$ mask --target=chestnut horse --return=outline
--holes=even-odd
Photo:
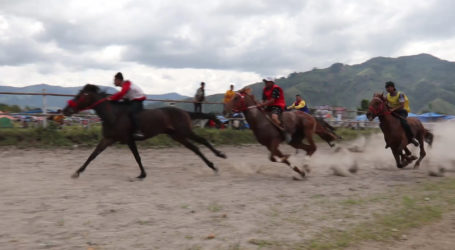
[[[132,127],[129,115],[129,105],[117,102],[107,101],[107,94],[100,91],[98,87],[94,85],[87,84],[74,99],[69,101],[63,112],[66,115],[71,115],[80,111],[90,109],[94,109],[102,121],[102,129],[103,137],[95,149],[86,161],[71,177],[76,178],[84,171],[88,164],[100,154],[106,148],[116,142],[127,144],[132,152],[139,166],[141,173],[137,178],[141,179],[147,176],[142,164],[135,140],[132,135]],[[207,146],[215,155],[222,158],[226,158],[225,154],[217,150],[207,141],[193,132],[192,127],[191,119],[212,119],[217,121],[216,117],[210,114],[195,113],[189,112],[173,107],[166,107],[155,109],[146,109],[137,114],[137,118],[139,122],[139,126],[144,135],[144,139],[150,138],[163,133],[168,135],[174,140],[179,142],[199,156],[215,173],[218,169],[201,153],[197,146],[191,143],[189,139]]]
[[[411,153],[406,146],[410,143],[408,140],[405,132],[398,117],[389,111],[386,98],[381,94],[374,94],[373,99],[370,101],[367,117],[371,122],[375,117],[379,117],[380,123],[380,127],[384,135],[385,140],[387,144],[391,149],[395,159],[398,168],[403,168],[417,158],[417,157],[411,155]],[[428,143],[431,147],[433,140],[433,135],[429,130],[425,129],[422,123],[416,118],[407,118],[407,121],[412,131],[419,143],[420,151],[420,155],[413,168],[417,168],[426,154],[424,146],[424,141]]]
[[[272,123],[271,119],[262,109],[258,108],[254,96],[249,93],[251,89],[244,89],[236,93],[231,102],[226,105],[226,111],[243,112],[244,115],[258,142],[266,147],[270,152],[270,161],[276,162],[275,156],[279,158],[281,163],[284,163],[304,178],[306,172],[295,166],[293,167],[288,160],[289,155],[284,155],[279,149],[280,143],[284,141],[283,133]],[[304,112],[295,110],[296,111],[284,112],[282,116],[283,125],[287,131],[291,132],[292,138],[290,145],[297,149],[302,149],[306,151],[307,155],[311,156],[316,150],[316,146],[313,139],[314,132],[320,132],[322,138],[331,145],[331,142],[339,138],[331,129],[323,127],[314,117]],[[309,144],[305,144],[302,142],[305,137]]]

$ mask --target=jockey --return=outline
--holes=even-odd
[[[274,79],[270,78],[266,78],[268,79],[263,79],[265,86],[263,90],[263,98],[262,96],[263,103],[259,104],[258,107],[266,106],[266,111],[270,112],[273,123],[279,127],[282,132],[284,132],[286,142],[290,142],[292,138],[290,133],[286,132],[281,123],[279,117],[285,108],[285,100],[283,90],[279,86],[275,84]]]
[[[414,137],[413,133],[407,121],[408,114],[410,110],[408,97],[402,92],[397,92],[394,82],[388,81],[385,85],[386,91],[388,92],[386,98],[387,96],[387,101],[390,112],[395,113],[399,118],[404,129],[409,142],[416,146],[420,145]]]
[[[141,88],[127,80],[124,80],[122,73],[118,72],[114,78],[114,85],[122,89],[108,98],[109,101],[118,101],[123,98],[127,100],[130,104],[129,115],[133,128],[133,135],[136,139],[140,139],[144,137],[143,133],[139,129],[138,119],[136,119],[136,114],[143,110],[143,101],[147,99]]]
[[[302,111],[306,113],[310,113],[305,101],[303,100],[299,94],[297,94],[296,97],[296,101],[291,105],[286,108],[289,110],[293,110],[293,109]]]

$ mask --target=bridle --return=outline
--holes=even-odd
[[[103,98],[88,106],[82,109],[78,109],[79,103],[80,103],[85,100],[85,96],[87,95],[85,92],[85,94],[79,97],[76,101],[72,100],[69,100],[68,102],[68,106],[72,108],[75,112],[78,112],[86,110],[92,109],[98,105],[108,100],[108,98],[107,97]]]
[[[236,92],[236,95],[240,97],[240,100],[238,104],[236,101],[236,105],[232,107],[232,111],[236,113],[243,112],[250,109],[258,108],[258,106],[257,105],[247,106],[245,100],[245,99],[247,95],[246,93],[242,93]]]
[[[380,105],[379,103],[375,109],[371,104],[368,109],[370,113],[374,115],[375,116],[382,116],[391,114],[391,112],[386,108],[385,103],[382,99],[378,97],[374,97],[373,100],[375,99],[379,100]]]

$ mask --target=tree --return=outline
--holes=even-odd
[[[0,111],[15,113],[17,113],[21,111],[20,107],[17,105],[13,105],[11,106],[6,104],[0,103]]]
[[[357,113],[358,115],[363,114],[367,111],[368,111],[369,104],[369,100],[367,99],[362,99],[360,103],[360,107],[357,108]]]

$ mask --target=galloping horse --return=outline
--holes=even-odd
[[[247,88],[237,92],[233,99],[226,106],[227,111],[242,112],[244,115],[258,142],[267,147],[270,152],[270,161],[276,162],[275,156],[280,158],[282,163],[284,163],[304,178],[306,172],[301,170],[295,166],[293,168],[288,160],[289,155],[284,155],[278,148],[280,143],[284,141],[284,137],[280,131],[271,121],[263,109],[258,108],[254,96],[249,93],[250,89]],[[324,127],[312,116],[304,112],[295,110],[297,111],[284,112],[282,115],[283,124],[287,131],[291,131],[292,139],[289,144],[296,149],[302,149],[306,151],[307,155],[312,155],[316,150],[316,146],[313,139],[313,135],[316,131],[321,134],[321,137],[329,143],[339,138],[332,130]],[[305,137],[310,145],[301,142]]]
[[[101,91],[97,86],[88,84],[87,83],[74,99],[69,101],[63,112],[66,115],[71,115],[80,111],[93,108],[102,121],[102,127],[103,137],[95,149],[86,161],[71,177],[77,178],[85,169],[90,162],[107,147],[118,141],[119,142],[128,145],[133,154],[141,172],[137,178],[141,179],[146,177],[146,173],[143,167],[140,156],[138,152],[135,140],[132,136],[132,125],[128,113],[129,107],[125,104],[115,102],[107,101],[107,94]],[[226,158],[225,154],[217,150],[205,139],[195,134],[192,130],[191,119],[216,119],[213,115],[207,114],[186,112],[177,108],[169,107],[143,110],[137,116],[141,130],[145,135],[143,139],[151,138],[159,134],[167,134],[174,140],[179,142],[199,156],[213,171],[217,172],[217,168],[202,154],[198,148],[187,139],[189,139],[207,146],[215,155],[222,158]]]
[[[389,111],[386,98],[381,94],[374,94],[373,99],[370,101],[367,117],[371,122],[375,117],[379,117],[380,123],[380,127],[384,135],[387,145],[389,145],[395,158],[397,167],[402,168],[406,166],[414,160],[418,158],[411,155],[411,153],[406,146],[410,143],[408,140],[405,132],[398,117],[397,117]],[[428,143],[431,147],[433,140],[433,135],[429,130],[425,129],[421,122],[416,118],[407,118],[408,123],[410,126],[412,131],[420,145],[420,155],[413,168],[417,168],[426,154],[424,147],[424,141]]]

